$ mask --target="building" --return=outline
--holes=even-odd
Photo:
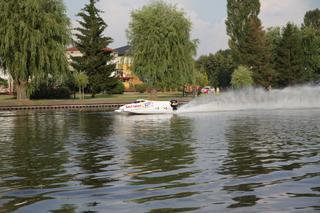
[[[11,76],[12,75],[7,74],[6,75],[1,67],[0,69],[0,78],[1,78],[7,81],[7,86],[6,88],[0,85],[0,93],[2,93],[13,94],[14,92],[14,87],[13,80]]]
[[[123,83],[126,91],[134,91],[134,86],[138,84],[141,84],[142,82],[137,76],[133,74],[132,70],[133,60],[129,53],[130,46],[128,45],[114,49],[114,55],[115,57],[114,61],[116,65],[116,68],[118,75]]]

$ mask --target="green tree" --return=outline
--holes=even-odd
[[[246,66],[240,65],[233,73],[232,75],[231,84],[233,88],[238,89],[244,88],[252,86],[254,81],[253,82],[252,73]]]
[[[229,45],[237,62],[241,63],[243,59],[241,50],[242,51],[243,47],[247,42],[248,27],[251,19],[258,17],[260,10],[260,4],[259,0],[227,0],[227,18],[226,23],[227,29],[227,33],[230,38],[229,41]]]
[[[243,64],[251,68],[253,72],[253,77],[256,84],[268,87],[272,82],[275,74],[270,63],[271,59],[271,55],[268,44],[265,32],[263,29],[260,19],[258,17],[260,10],[260,4],[259,0],[228,0],[227,10],[228,8],[228,17],[226,22],[228,35],[230,36],[229,45],[233,53],[235,59],[239,64]]]
[[[0,1],[0,51],[1,65],[7,73],[11,75],[14,80],[15,87],[18,100],[28,98],[28,90],[32,89],[31,83],[37,87],[41,81],[49,76],[60,76],[68,70],[68,63],[65,54],[65,49],[70,40],[69,20],[65,13],[65,8],[62,0],[7,0],[5,1]]]
[[[72,57],[73,62],[72,65],[76,70],[80,72],[84,72],[88,75],[89,83],[89,87],[92,93],[93,98],[96,93],[103,91],[110,91],[117,85],[118,79],[114,74],[115,70],[115,65],[111,61],[113,58],[112,53],[107,47],[112,42],[112,38],[104,36],[103,34],[107,26],[107,25],[104,21],[100,16],[101,11],[97,9],[96,4],[98,0],[91,0],[78,15],[83,21],[78,21],[81,27],[75,29],[79,32],[74,35],[78,38],[74,42],[79,51],[83,54],[82,57]]]
[[[242,50],[242,59],[243,57],[242,63],[250,67],[253,72],[253,78],[255,83],[262,86],[266,88],[271,85],[275,83],[275,77],[276,75],[271,63],[272,56],[265,32],[262,28],[261,21],[257,18],[252,18],[249,23],[248,30],[247,38]]]
[[[279,45],[277,57],[277,61],[276,68],[279,74],[278,80],[279,86],[286,86],[304,82],[304,52],[302,44],[302,37],[299,28],[295,25],[289,22],[283,29],[282,38]]]
[[[88,80],[88,76],[83,72],[75,72],[74,75],[75,82],[79,89],[80,97],[80,99],[84,99],[84,90],[86,86],[87,86],[89,82]]]
[[[306,81],[310,81],[319,80],[320,78],[320,34],[314,28],[310,27],[305,27],[301,29],[302,39],[302,45],[304,53],[304,65],[305,71],[303,75],[303,79],[302,80]]]
[[[304,26],[309,27],[311,27],[315,29],[319,34],[320,32],[320,11],[317,7],[317,9],[309,11],[305,14],[304,19]]]
[[[195,85],[198,86],[203,87],[207,85],[208,85],[209,81],[208,80],[207,74],[198,70],[195,70]]]
[[[267,29],[266,36],[269,48],[269,50],[271,54],[271,64],[274,69],[275,67],[276,62],[278,47],[279,47],[282,36],[281,35],[281,28],[279,27],[272,27]]]
[[[202,70],[202,72],[206,72],[209,82],[210,85],[216,87],[221,87],[226,88],[230,86],[231,77],[232,73],[237,66],[234,60],[232,55],[231,50],[221,50],[214,54],[210,54],[207,56],[200,56],[198,60],[196,61],[196,65],[197,69]]]
[[[132,47],[131,52],[134,59],[134,65],[133,67],[135,74],[152,88],[177,88],[194,81],[194,64],[193,57],[196,52],[196,40],[190,40],[191,22],[185,16],[184,12],[178,10],[175,6],[167,4],[161,1],[157,1],[138,10],[133,11],[131,15],[132,19],[128,31],[128,38]]]

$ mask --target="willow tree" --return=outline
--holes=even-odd
[[[15,87],[17,95],[17,99],[24,99],[28,98],[27,91],[32,88],[31,85],[36,86],[42,79],[62,74],[67,70],[68,66],[67,60],[65,56],[65,47],[69,40],[70,35],[69,30],[69,20],[65,13],[65,8],[62,0],[7,0],[5,1],[0,1],[0,51],[1,65],[4,69],[6,73],[10,74],[14,80]]]
[[[133,11],[131,15],[132,19],[129,25],[128,33],[128,37],[131,48],[131,53],[134,59],[133,66],[135,74],[142,80],[150,86],[154,88],[177,88],[185,84],[194,82],[194,64],[193,57],[196,52],[196,45],[197,41],[190,38],[191,26],[191,22],[185,17],[185,13],[177,8],[173,5],[167,4],[162,1],[156,1],[137,10]]]

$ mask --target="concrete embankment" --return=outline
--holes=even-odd
[[[125,104],[123,103],[108,103],[104,104],[100,103],[98,104],[73,104],[45,105],[36,105],[8,106],[0,106],[0,111],[8,111],[27,110],[64,110],[83,109],[96,109],[113,110],[120,107],[121,106]]]
[[[130,102],[123,102],[121,103],[98,103],[70,104],[51,104],[45,105],[47,104],[41,105],[14,105],[0,106],[0,111],[10,111],[31,110],[80,110],[78,109],[85,110],[104,110],[109,111],[114,110]],[[185,101],[183,101],[179,103],[182,104],[188,103]]]

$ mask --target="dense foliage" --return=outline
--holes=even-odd
[[[305,13],[304,22],[300,27],[289,22],[284,28],[276,27],[268,28],[265,33],[261,22],[258,17],[260,10],[260,4],[259,0],[228,0],[227,10],[228,16],[226,21],[227,29],[227,33],[230,37],[229,44],[230,50],[221,51],[207,56],[200,56],[196,63],[197,68],[206,72],[211,86],[228,87],[232,83],[231,76],[236,66],[243,65],[249,70],[256,86],[261,86],[267,89],[274,87],[282,87],[313,82],[319,82],[320,78],[320,10],[316,9]],[[244,70],[243,66],[238,69]]]
[[[313,28],[314,29],[318,32],[320,33],[320,11],[317,7],[317,9],[309,11],[305,14],[304,21],[304,26]]]
[[[115,65],[111,63],[113,58],[112,53],[107,47],[112,42],[112,38],[104,36],[103,34],[107,26],[107,25],[104,21],[100,16],[100,11],[97,9],[96,4],[97,0],[91,0],[85,7],[78,15],[82,20],[78,21],[81,27],[75,29],[79,32],[75,34],[77,40],[74,41],[76,48],[84,55],[81,57],[72,57],[73,61],[72,65],[76,70],[80,72],[84,72],[88,77],[89,81],[89,87],[92,93],[93,98],[96,93],[103,91],[109,92],[117,85],[118,79],[114,74],[115,70]]]
[[[232,73],[237,66],[237,65],[234,60],[232,55],[231,50],[226,50],[222,51],[219,51],[215,54],[210,54],[207,56],[202,56],[197,60],[196,65],[197,69],[201,70],[207,74],[209,83],[211,86],[218,87],[226,88],[230,87],[230,85],[231,77]]]
[[[147,91],[148,87],[148,85],[144,83],[140,83],[142,84],[136,84],[135,87],[136,92],[143,93]]]
[[[267,87],[271,84],[273,79],[274,79],[275,73],[270,63],[271,55],[268,46],[266,35],[259,18],[258,17],[260,10],[260,4],[259,0],[228,0],[227,11],[228,9],[228,17],[226,22],[227,28],[227,32],[230,37],[229,43],[235,60],[240,64],[246,65],[248,67],[253,71],[253,76],[255,83]]]
[[[252,73],[249,68],[241,65],[233,72],[231,82],[231,84],[233,88],[237,89],[249,87],[253,85],[253,82]]]
[[[112,94],[123,94],[125,89],[125,88],[124,84],[120,81],[117,81],[116,85],[115,86],[110,92]]]
[[[312,82],[320,80],[320,35],[318,30],[311,27],[305,27],[301,29],[302,39],[302,43],[304,55],[304,67],[305,71],[303,80],[307,82],[312,81]]]
[[[190,40],[191,25],[190,21],[186,18],[184,12],[178,10],[175,6],[169,5],[161,1],[156,1],[138,10],[133,11],[131,15],[132,20],[129,26],[128,33],[129,42],[132,47],[131,52],[134,59],[134,71],[137,76],[151,87],[164,88],[176,88],[188,83],[194,83],[194,66],[193,57],[196,51],[196,41]]]
[[[226,23],[228,36],[230,37],[229,44],[235,59],[237,62],[241,63],[243,59],[242,53],[244,45],[248,42],[247,36],[249,28],[250,21],[257,19],[260,11],[260,4],[259,0],[227,0],[227,18]]]
[[[299,83],[303,83],[304,73],[304,59],[303,61],[304,56],[302,44],[302,39],[301,34],[298,27],[293,24],[289,23],[283,30],[282,37],[278,49],[276,68],[279,73],[279,86],[283,86],[292,85]]]
[[[68,87],[62,85],[58,86],[54,86],[46,83],[42,83],[33,91],[32,92],[30,96],[30,99],[36,99],[34,100],[41,99],[69,99],[71,94],[70,89],[69,91]]]
[[[268,44],[269,53],[271,54],[270,61],[273,70],[274,69],[275,71],[276,62],[277,58],[277,54],[278,48],[280,44],[281,38],[281,28],[279,27],[272,27],[267,29],[266,36]]]
[[[31,85],[38,86],[41,81],[49,76],[54,77],[66,73],[68,66],[67,60],[65,56],[65,48],[68,43],[70,38],[69,27],[69,20],[65,13],[65,8],[62,0],[2,0],[0,3],[0,51],[1,65],[7,73],[11,75],[14,80],[17,94],[17,99],[24,99],[28,98],[27,93],[27,88],[32,90]]]

